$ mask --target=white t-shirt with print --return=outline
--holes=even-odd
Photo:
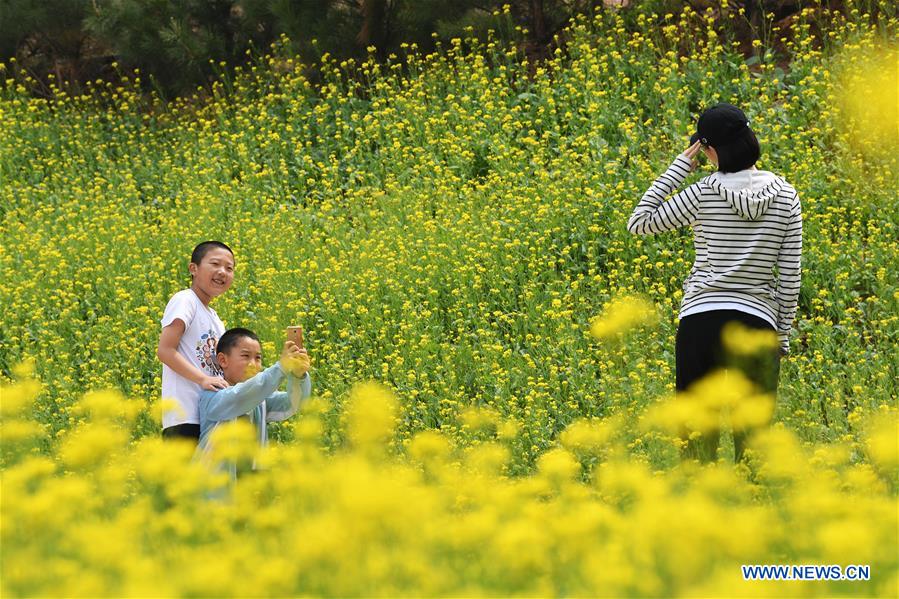
[[[192,289],[185,289],[175,294],[167,304],[161,323],[164,329],[178,318],[184,322],[185,328],[178,347],[178,352],[192,364],[208,375],[213,376],[223,376],[216,360],[216,344],[225,331],[225,327],[214,310],[204,305]],[[181,376],[164,364],[162,376],[162,398],[176,400],[183,414],[176,409],[163,412],[163,428],[186,423],[199,424],[198,404],[201,386]]]

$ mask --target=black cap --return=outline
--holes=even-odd
[[[716,147],[726,145],[742,136],[748,128],[749,122],[745,114],[738,107],[725,103],[719,103],[704,111],[697,121],[697,132],[692,135],[690,139],[691,145],[700,140],[702,145]]]

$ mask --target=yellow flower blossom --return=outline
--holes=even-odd
[[[726,325],[722,332],[722,342],[727,351],[735,355],[753,355],[766,350],[772,350],[778,347],[777,335],[772,330],[752,329],[744,326],[739,323],[733,322]]]
[[[351,393],[346,412],[347,436],[357,445],[361,447],[372,447],[376,444],[385,444],[394,431],[397,408],[396,400],[392,393],[382,386],[375,383],[364,383],[357,386]]]
[[[599,339],[605,339],[626,331],[641,324],[651,324],[657,321],[657,314],[653,305],[643,298],[625,296],[617,298],[610,303],[601,316],[597,317],[591,322],[590,331],[593,336]]]

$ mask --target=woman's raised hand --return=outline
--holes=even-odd
[[[698,161],[696,157],[700,153],[701,149],[701,142],[697,141],[685,150],[683,153],[684,156],[691,160],[691,171],[695,170],[698,166]]]

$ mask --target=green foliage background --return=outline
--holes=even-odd
[[[410,45],[426,53],[434,50],[437,42],[467,35],[482,35],[491,27],[507,42],[518,41],[540,55],[571,17],[592,12],[595,1],[465,0],[195,0],[49,0],[40,3],[18,0],[4,0],[0,5],[0,60],[14,59],[35,78],[33,90],[44,95],[53,81],[79,91],[88,80],[116,80],[125,73],[141,72],[145,88],[152,87],[170,97],[191,94],[208,86],[224,70],[247,64],[281,36],[288,36],[290,49],[311,66],[324,54],[342,58],[364,58],[372,47],[381,61]]]

